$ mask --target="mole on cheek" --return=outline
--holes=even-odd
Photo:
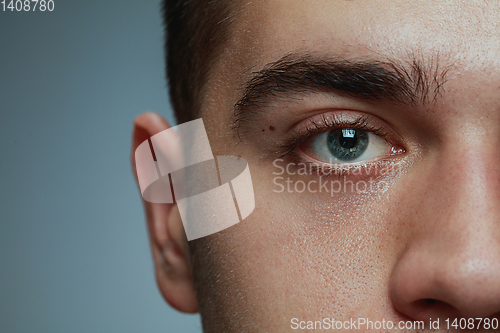
[[[271,126],[268,128],[272,131],[276,130],[275,129],[275,127]]]

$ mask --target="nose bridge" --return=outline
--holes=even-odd
[[[432,148],[424,162],[426,191],[422,194],[421,216],[429,215],[426,220],[432,221],[432,227],[457,237],[462,241],[470,240],[470,236],[492,226],[500,213],[500,98],[491,98],[498,85],[484,84],[459,95],[455,94],[455,98],[441,110],[443,119],[448,125],[439,132],[435,132],[435,137],[439,143]],[[451,89],[459,90],[463,81],[452,79],[449,83]],[[473,74],[469,73],[466,77],[477,78]]]
[[[495,253],[499,261],[500,227],[500,175],[499,168],[500,160],[497,145],[491,143],[491,138],[487,138],[487,134],[470,135],[464,140],[465,134],[457,134],[457,137],[450,141],[442,151],[432,169],[431,194],[427,199],[427,206],[421,207],[430,214],[427,218],[435,232],[441,233],[440,237],[441,241],[435,244],[440,253],[448,253],[449,258],[443,258],[442,267],[456,264],[460,265],[462,270],[467,267],[476,267],[480,261]]]
[[[440,224],[448,225],[454,229],[460,228],[463,232],[478,230],[478,225],[491,224],[498,215],[500,207],[500,175],[499,168],[500,160],[498,144],[494,144],[490,141],[497,141],[487,137],[487,134],[468,131],[465,133],[459,134],[446,145],[433,167],[432,174],[434,179],[431,186],[440,199],[432,198],[442,205],[437,211],[441,211]]]

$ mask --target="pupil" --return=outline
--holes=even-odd
[[[342,129],[342,135],[341,133],[340,143],[343,148],[349,149],[353,148],[357,145],[358,141],[358,136],[356,135],[356,131],[352,129]]]
[[[329,132],[327,138],[327,146],[331,154],[337,159],[348,161],[348,160],[352,160],[362,155],[368,145],[368,133],[364,131],[350,128],[345,128],[343,129],[337,129]]]

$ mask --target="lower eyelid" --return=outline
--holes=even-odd
[[[364,161],[358,161],[347,163],[327,163],[310,157],[305,154],[299,150],[294,153],[294,163],[303,163],[313,165],[322,168],[330,168],[336,170],[340,170],[347,171],[353,169],[358,169],[370,167],[377,164],[388,162],[391,156],[388,155],[380,158]]]
[[[333,177],[347,177],[364,178],[369,177],[373,182],[380,178],[390,175],[395,176],[401,169],[401,165],[398,163],[387,159],[383,159],[366,163],[354,163],[338,165],[318,163],[307,161],[295,154],[293,154],[288,162],[286,162],[294,166],[289,171],[293,172],[293,174],[302,177],[320,177],[324,178]],[[302,173],[298,172],[302,168]],[[304,171],[306,168],[307,172]]]

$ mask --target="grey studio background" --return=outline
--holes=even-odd
[[[0,4],[0,299],[0,332],[202,332],[199,316],[183,315],[168,307],[157,290],[142,209],[129,162],[132,122],[139,113],[149,110],[157,111],[172,120],[165,83],[160,8],[158,1],[79,1],[55,0],[54,12],[3,12]]]

